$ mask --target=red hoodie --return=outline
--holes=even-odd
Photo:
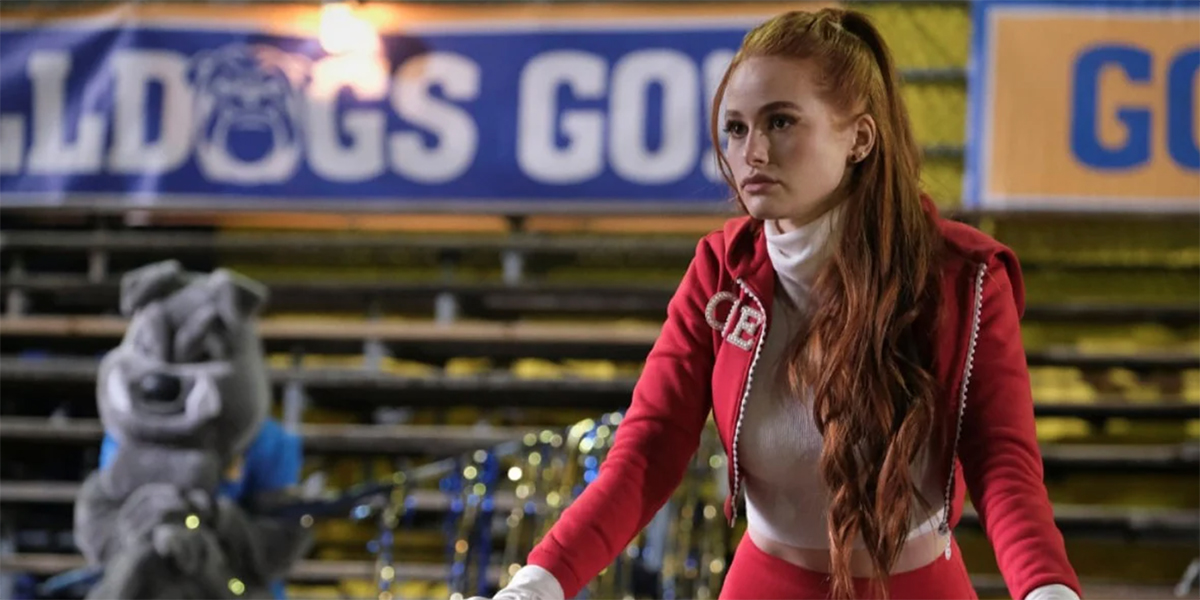
[[[733,524],[742,478],[738,463],[738,441],[754,432],[741,430],[741,417],[767,327],[776,285],[761,221],[742,216],[702,239],[690,266],[668,306],[666,323],[648,358],[614,442],[596,478],[531,553],[527,563],[548,569],[562,586],[567,598],[573,597],[619,554],[665,503],[681,481],[711,412],[728,457],[730,494],[725,503],[726,518]],[[969,226],[939,218],[938,225],[945,242],[938,334],[934,347],[933,372],[945,389],[938,406],[939,435],[935,436],[936,470],[949,486],[951,527],[960,521],[966,483],[1012,597],[1020,599],[1042,585],[1063,584],[1081,594],[1043,483],[1043,466],[1036,437],[1029,377],[1018,324],[1025,305],[1020,267],[1013,251]]]

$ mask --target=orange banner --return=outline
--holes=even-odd
[[[1197,76],[1200,71],[1200,6],[1128,6],[1106,2],[1093,5],[1038,4],[1005,2],[977,5],[978,43],[972,89],[973,166],[968,172],[969,204],[984,208],[1177,211],[1200,207],[1200,165]]]

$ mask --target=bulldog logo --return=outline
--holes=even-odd
[[[276,183],[287,180],[296,171],[303,148],[303,90],[308,82],[311,64],[309,59],[265,45],[231,45],[198,54],[193,60],[188,76],[194,92],[194,116],[197,159],[199,167],[207,178],[245,185]]]

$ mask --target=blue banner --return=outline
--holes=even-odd
[[[611,19],[517,18],[500,7],[475,20],[414,18],[395,5],[375,7],[375,28],[342,31],[344,48],[332,53],[313,7],[238,8],[159,5],[151,8],[124,6],[117,16],[5,18],[0,43],[0,191],[5,206],[113,202],[133,204],[301,209],[311,207],[449,207],[571,204],[596,207],[614,203],[702,211],[722,207],[728,193],[716,172],[707,129],[713,91],[746,30],[774,8],[743,12],[741,17],[639,15],[637,7],[611,6]]]

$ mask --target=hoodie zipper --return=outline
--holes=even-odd
[[[758,309],[762,314],[762,320],[754,351],[739,406],[732,444],[732,455],[731,460],[733,468],[734,484],[731,492],[732,504],[732,510],[729,522],[731,526],[736,522],[738,515],[738,504],[737,500],[741,485],[741,475],[738,460],[738,443],[745,412],[745,408],[753,383],[754,372],[760,357],[763,344],[767,335],[768,318],[766,308],[758,297],[741,278],[736,278],[736,282],[743,291],[758,305]]]
[[[938,530],[940,535],[949,536],[951,532],[950,526],[952,498],[956,472],[957,452],[961,436],[970,380],[972,372],[980,325],[983,296],[983,285],[987,269],[986,264],[979,264],[977,270],[975,284],[975,292],[972,325],[966,360],[964,366],[960,388],[955,435],[950,458],[950,468],[944,495],[943,518]],[[950,559],[952,552],[952,543],[946,543],[945,558]]]

